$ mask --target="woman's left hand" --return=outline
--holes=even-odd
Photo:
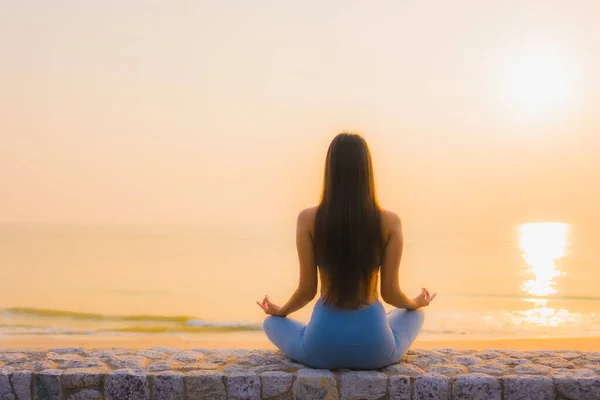
[[[415,298],[414,297],[413,301],[418,307],[419,308],[427,306],[433,301],[437,294],[435,292],[432,296],[426,288],[422,288],[422,292]]]
[[[270,301],[267,295],[266,294],[262,302],[256,302],[259,307],[261,307],[266,314],[275,316],[284,317],[286,316],[281,313],[281,307],[274,304]]]

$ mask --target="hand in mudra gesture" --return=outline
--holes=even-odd
[[[426,288],[422,288],[422,290],[420,294],[412,300],[417,304],[419,308],[427,306],[431,303],[436,296],[437,294],[435,293],[431,295]]]
[[[267,295],[265,295],[263,300],[261,301],[263,302],[256,302],[258,306],[262,308],[265,313],[266,314],[276,316],[284,316],[281,312],[281,307],[276,305],[270,301]]]

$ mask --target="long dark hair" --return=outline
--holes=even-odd
[[[375,273],[379,269],[383,245],[381,226],[381,210],[377,201],[371,155],[367,143],[360,135],[352,133],[341,133],[334,138],[330,145],[327,153],[323,183],[322,197],[316,215],[314,238],[315,257],[319,266],[327,276],[329,283],[328,289],[324,297],[325,303],[339,305],[365,298],[369,293]]]

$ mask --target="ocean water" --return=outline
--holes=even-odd
[[[264,315],[254,302],[267,293],[274,302],[284,303],[295,288],[298,274],[293,226],[244,226],[220,224],[211,226],[86,226],[51,225],[43,226],[4,225],[0,227],[0,336],[37,335],[197,335],[260,331]],[[405,232],[405,247],[400,275],[401,286],[408,295],[417,294],[423,285],[439,295],[428,309],[421,340],[538,337],[578,337],[600,335],[600,297],[597,293],[600,259],[592,236],[566,223],[525,223],[494,235],[433,232]],[[310,318],[312,303],[291,317],[306,321]]]

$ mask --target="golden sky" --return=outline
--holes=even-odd
[[[121,223],[195,223],[204,221],[242,223],[294,221],[297,210],[317,202],[325,152],[330,139],[341,129],[362,131],[372,147],[382,205],[397,211],[409,225],[447,229],[502,228],[531,220],[600,223],[600,53],[600,2],[596,0],[454,1],[200,1],[112,1],[84,2],[74,1],[0,1],[0,222]]]

